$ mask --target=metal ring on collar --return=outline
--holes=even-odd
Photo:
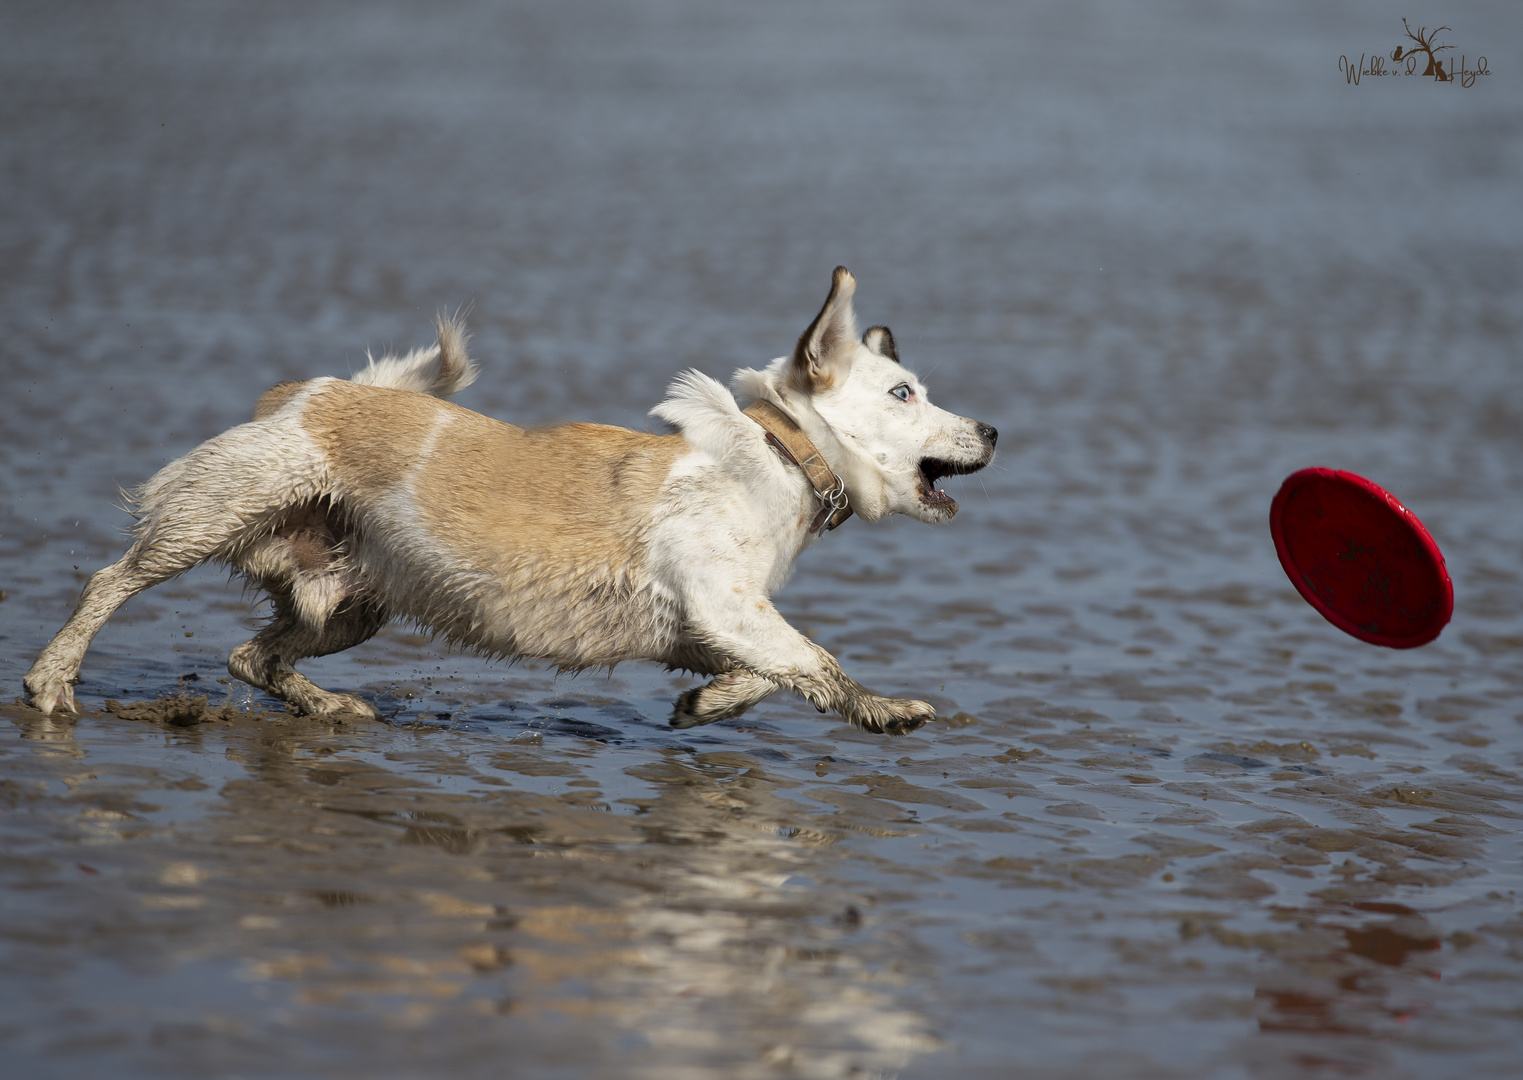
[[[816,490],[814,494],[834,511],[838,511],[848,506],[848,500],[845,493],[844,480],[832,472],[835,483],[831,488],[824,492]]]

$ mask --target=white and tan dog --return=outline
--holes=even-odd
[[[856,337],[851,273],[837,267],[827,301],[790,356],[734,375],[735,394],[696,370],[682,374],[653,414],[678,432],[662,435],[584,423],[527,431],[441,401],[474,380],[461,320],[438,320],[438,346],[376,361],[350,381],[328,378],[281,384],[261,397],[253,420],[209,440],[155,474],[134,496],[135,542],[119,561],[91,576],[72,616],[24,677],[37,709],[76,711],[73,691],[88,644],[107,618],[130,596],[205,561],[225,562],[272,596],[271,622],[229,657],[231,674],[309,713],[379,714],[366,702],[320,689],[293,668],[295,661],[357,646],[394,617],[408,620],[483,654],[548,659],[565,671],[604,667],[640,657],[715,678],[679,697],[672,723],[685,727],[734,716],[783,686],[871,731],[900,733],[935,717],[928,703],[876,696],[847,676],[832,656],[789,626],[770,603],[801,551],[852,511],[869,522],[899,512],[933,524],[951,519],[958,506],[934,481],[943,475],[976,471],[993,459],[995,429],[933,407],[916,377],[898,363],[893,338],[883,326]]]

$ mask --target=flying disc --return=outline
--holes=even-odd
[[[1281,565],[1302,597],[1333,625],[1364,642],[1397,649],[1418,647],[1435,639],[1453,615],[1453,589],[1441,551],[1421,522],[1392,495],[1365,478],[1339,469],[1313,468],[1296,472],[1284,481],[1269,510],[1271,530]]]

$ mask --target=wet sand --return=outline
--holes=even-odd
[[[322,685],[377,700],[384,724],[299,719],[225,680],[225,658],[263,614],[221,571],[203,568],[130,601],[86,657],[78,721],[0,705],[0,1071],[13,1076],[1506,1077],[1516,1072],[1523,993],[1523,463],[1523,232],[1516,12],[1497,3],[1444,15],[1456,53],[1489,52],[1492,73],[1469,88],[1416,79],[1345,83],[1338,55],[1391,51],[1401,22],[1375,5],[1219,14],[1102,4],[1017,12],[986,4],[781,6],[728,12],[675,2],[646,8],[409,7],[146,5],[79,16],[51,5],[15,5],[0,50],[5,209],[0,210],[0,682],[7,702],[90,573],[122,550],[116,492],[246,415],[272,382],[357,370],[369,348],[423,344],[433,310],[470,302],[482,377],[460,403],[516,423],[582,419],[640,427],[677,370],[727,373],[785,352],[817,308],[837,262],[854,269],[863,324],[886,322],[939,404],[1000,428],[996,466],[951,485],[963,510],[949,527],[852,521],[805,556],[777,605],[868,686],[935,702],[944,719],[904,739],[867,736],[782,696],[738,720],[683,733],[665,726],[672,698],[693,681],[638,663],[575,679],[452,653],[405,626],[303,669]],[[1286,473],[1312,464],[1352,469],[1388,487],[1422,518],[1446,554],[1457,592],[1453,623],[1433,645],[1400,654],[1359,644],[1323,622],[1284,581],[1267,532],[1268,503]]]

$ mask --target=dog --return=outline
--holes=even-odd
[[[259,399],[252,420],[214,437],[167,465],[129,497],[136,524],[125,556],[91,576],[70,618],[23,678],[31,703],[44,713],[78,711],[73,692],[87,646],[109,616],[129,597],[206,561],[226,564],[273,600],[269,624],[229,654],[229,672],[303,713],[380,718],[371,703],[321,689],[295,670],[296,661],[358,646],[392,619],[408,620],[460,646],[498,658],[534,657],[575,672],[641,658],[713,678],[678,697],[670,723],[684,728],[733,717],[783,687],[869,731],[899,735],[935,718],[929,703],[877,696],[847,676],[832,655],[791,627],[770,603],[802,551],[853,514],[867,521],[902,513],[931,524],[950,520],[958,504],[935,484],[942,476],[975,472],[993,460],[997,431],[931,405],[923,384],[900,363],[890,330],[878,325],[857,337],[851,272],[836,268],[828,297],[791,352],[763,368],[736,371],[731,390],[696,370],[679,375],[652,414],[675,430],[661,435],[587,423],[523,430],[448,402],[477,376],[462,318],[437,318],[437,345],[377,360],[349,380],[328,377],[278,384]]]

